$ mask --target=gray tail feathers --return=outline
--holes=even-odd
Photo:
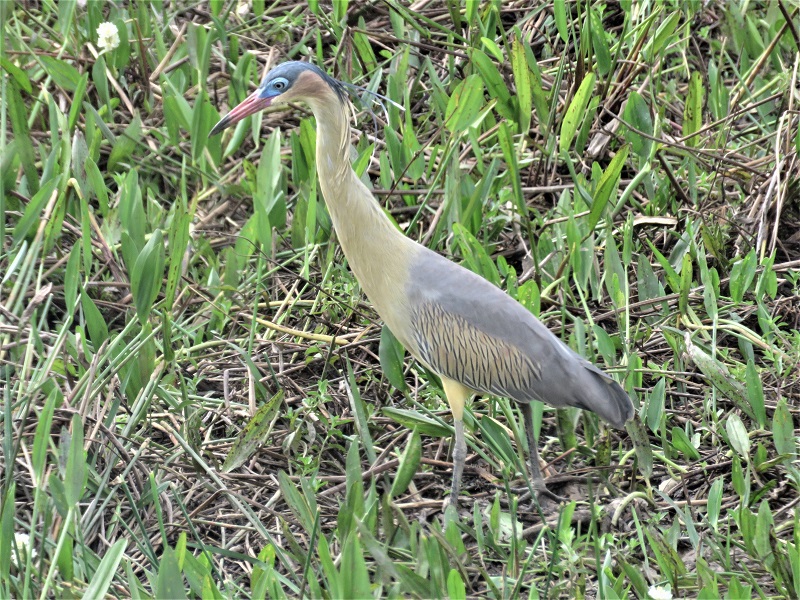
[[[591,376],[591,389],[586,390],[585,397],[591,398],[591,406],[583,405],[582,407],[597,414],[603,419],[618,429],[622,429],[627,421],[634,417],[634,407],[630,398],[620,385],[608,375],[590,363],[585,363],[585,367]]]

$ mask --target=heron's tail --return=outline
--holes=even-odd
[[[591,402],[581,403],[581,407],[596,413],[603,419],[613,426],[619,429],[624,428],[626,422],[632,419],[634,415],[634,407],[631,399],[619,384],[607,374],[587,361],[584,365],[589,376],[586,382],[587,388],[582,396],[591,398]]]

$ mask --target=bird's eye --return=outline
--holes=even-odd
[[[275,90],[280,91],[284,90],[286,87],[286,81],[282,79],[278,79],[280,80],[275,80],[272,84],[272,86]]]

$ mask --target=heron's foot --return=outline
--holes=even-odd
[[[537,502],[542,500],[544,497],[557,503],[569,502],[568,498],[558,495],[547,488],[544,480],[535,480],[530,483],[536,496]],[[511,488],[511,491],[520,495],[519,502],[524,502],[531,498],[530,487],[520,487],[518,488]]]
[[[458,509],[458,496],[449,495],[442,503],[442,513],[446,512],[450,509],[454,510],[457,515]]]
[[[537,500],[540,500],[544,497],[548,498],[558,503],[564,503],[569,502],[568,498],[556,494],[547,488],[542,480],[540,488],[534,484],[534,491],[537,496]]]

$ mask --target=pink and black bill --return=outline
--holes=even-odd
[[[272,101],[271,97],[261,98],[262,90],[258,89],[233,109],[218,122],[210,131],[209,137],[216,135],[225,129],[237,123],[246,117],[268,108]]]

